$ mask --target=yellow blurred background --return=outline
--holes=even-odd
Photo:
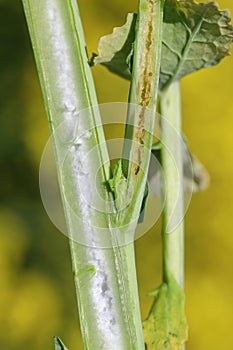
[[[0,0],[0,53],[0,172],[1,178],[0,201],[0,346],[1,350],[53,349],[52,336],[59,335],[70,350],[82,349],[67,239],[55,229],[44,211],[39,192],[38,179],[38,169],[42,152],[49,135],[37,76],[22,9],[21,2],[13,0]],[[187,314],[190,330],[187,350],[210,350],[231,349],[233,342],[233,303],[232,299],[233,281],[233,232],[232,228],[233,208],[233,154],[233,57],[228,57],[218,66],[195,73],[183,79],[182,84],[183,126],[191,149],[208,169],[211,179],[211,185],[207,191],[194,195],[186,217],[186,272],[185,277]],[[105,0],[79,0],[89,54],[96,50],[99,36],[112,32],[112,27],[122,25],[128,12],[136,11],[137,0],[117,0],[109,2]],[[152,230],[136,242],[136,248],[139,288],[143,319],[147,314],[152,300],[147,293],[160,284],[161,276],[160,222]],[[93,72],[100,102],[127,101],[129,83],[111,74],[104,67],[94,67]],[[232,1],[219,0],[220,7],[233,9]]]

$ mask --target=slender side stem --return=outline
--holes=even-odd
[[[127,186],[126,201],[129,205],[123,213],[121,224],[128,226],[128,233],[133,241],[135,229],[138,219],[144,194],[147,178],[154,127],[154,122],[156,111],[156,104],[158,92],[162,38],[163,8],[164,0],[159,1],[151,0],[140,0],[136,30],[136,37],[134,47],[134,56],[132,78],[129,99],[129,105],[123,153],[123,170],[127,180]],[[140,349],[144,349],[143,335],[139,325],[141,321],[138,296],[138,291],[135,264],[134,244],[130,243],[121,248],[125,252],[126,260],[126,268],[128,272],[129,284],[131,299],[131,304],[134,311],[136,327],[139,332],[137,334]]]
[[[183,174],[182,151],[181,120],[180,91],[180,83],[175,81],[161,97],[160,106],[161,104],[161,138],[163,146],[162,149],[162,165],[164,176],[164,183],[163,194],[165,201],[163,213],[163,228],[162,232],[163,244],[163,276],[164,282],[167,282],[169,271],[181,287],[183,287],[184,277],[184,238],[183,207]]]
[[[72,261],[84,346],[87,350],[105,349],[140,350],[144,348],[141,326],[135,316],[131,306],[131,288],[124,268],[128,263],[127,251],[116,246],[112,247],[115,241],[114,232],[111,227],[111,217],[108,213],[107,205],[112,209],[113,205],[105,184],[109,180],[110,172],[109,161],[99,114],[94,86],[86,54],[83,32],[76,0],[23,0],[24,7],[34,51],[44,98],[49,123],[51,131],[61,193],[69,233]],[[131,265],[130,271],[136,269]]]
[[[139,9],[136,28],[136,37],[134,45],[134,55],[132,77],[129,99],[129,108],[128,112],[125,139],[126,139],[123,152],[124,164],[123,170],[127,176],[129,195],[132,193],[132,200],[126,216],[137,219],[139,214],[146,184],[153,136],[159,78],[162,42],[162,35],[163,13],[164,0],[139,0]]]

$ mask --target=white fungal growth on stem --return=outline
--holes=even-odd
[[[61,91],[59,98],[58,98],[62,121],[65,119],[71,119],[77,117],[77,98],[75,94],[75,86],[73,76],[73,66],[71,61],[70,48],[69,43],[66,39],[67,34],[61,19],[61,12],[55,7],[51,7],[51,4],[48,3],[48,8],[47,13],[48,13],[50,29],[49,32],[49,36],[47,39],[47,45],[51,47],[51,55],[53,56],[52,60],[57,63],[53,68],[54,72],[51,72],[56,76],[58,91]]]

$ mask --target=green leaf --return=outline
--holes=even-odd
[[[183,164],[183,183],[184,191],[188,193],[192,192],[196,193],[204,190],[208,187],[209,183],[209,175],[207,171],[200,161],[193,155],[191,153],[188,149],[186,142],[184,140],[184,144],[182,148]],[[160,196],[161,186],[161,173],[160,169],[154,169],[158,172],[152,172],[152,166],[149,169],[149,180],[151,191],[151,193]],[[152,145],[152,151],[153,155],[157,158],[158,162],[161,163],[161,149],[162,145],[160,141]]]
[[[113,176],[108,182],[111,191],[112,191],[114,195],[115,205],[118,213],[117,218],[118,220],[123,217],[124,211],[124,210],[127,206],[127,193],[128,187],[127,180],[123,173],[122,164],[122,160],[119,160],[115,165],[114,169]],[[139,223],[143,222],[146,208],[146,205],[149,193],[149,187],[147,182],[146,185],[142,202],[139,219],[138,218],[138,223]]]
[[[182,1],[170,0],[166,0],[165,4],[163,34],[162,65],[161,69],[160,84],[161,88],[168,86],[173,81],[177,80],[190,73],[205,67],[216,65],[227,55],[229,55],[230,46],[233,40],[233,27],[229,23],[231,20],[230,14],[228,10],[220,11],[217,4],[213,2],[208,2],[198,3],[192,0]]]
[[[62,342],[58,337],[54,337],[54,340],[55,350],[68,350]]]
[[[138,223],[142,223],[144,220],[146,209],[147,200],[149,195],[149,186],[147,181],[145,188],[144,194],[141,207],[140,211],[140,215],[138,221]]]
[[[189,154],[190,160],[187,162],[186,158],[187,157],[187,153],[186,153],[186,157],[184,159],[183,168],[183,174],[184,188],[185,192],[191,192],[195,193],[200,192],[207,189],[209,185],[210,180],[209,175],[206,169],[200,161],[193,155],[189,152]],[[189,170],[190,164],[191,159],[192,173],[190,168]]]
[[[101,64],[105,66],[112,72],[126,79],[131,79],[130,63],[133,51],[133,45],[135,34],[136,14],[129,13],[126,22],[123,26],[119,27],[113,29],[113,33],[102,37],[99,41],[98,49],[99,55],[97,56],[94,54],[91,60],[91,65]]]
[[[184,293],[171,274],[169,274],[167,283],[163,283],[153,294],[155,295],[155,299],[148,317],[143,323],[143,327],[145,342],[147,346],[147,350],[180,350],[185,342],[187,341],[188,329],[184,307],[185,298]]]
[[[124,175],[123,173],[122,166],[122,160],[119,160],[115,165],[112,179],[108,181],[110,188],[114,195],[115,203],[116,208],[118,212],[122,211],[127,205],[126,201],[127,185],[127,180]]]
[[[233,40],[233,26],[230,24],[231,18],[228,10],[219,11],[217,3],[209,2],[198,3],[193,0],[180,1],[174,0],[166,0],[164,10],[163,37],[162,54],[160,78],[160,90],[167,88],[172,82],[180,79],[186,75],[202,68],[218,64],[225,56],[229,55],[230,47]],[[129,14],[125,25],[114,29],[113,33],[100,39],[98,50],[100,55],[93,56],[92,63],[94,65],[100,63],[105,66],[111,71],[127,79],[131,79],[131,66],[133,51],[133,44],[135,37],[135,31],[136,15]]]

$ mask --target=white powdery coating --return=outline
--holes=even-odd
[[[116,306],[113,297],[113,292],[109,284],[108,277],[105,254],[104,250],[91,248],[91,253],[93,259],[91,263],[96,265],[96,274],[92,281],[92,295],[95,306],[95,313],[97,317],[99,328],[112,345],[112,340],[116,341],[117,335],[120,339],[120,331],[119,326],[115,315]],[[109,347],[106,343],[106,349],[109,349]]]
[[[87,292],[91,294],[93,306],[95,310],[94,314],[97,315],[97,323],[99,331],[102,333],[106,343],[102,345],[101,349],[119,349],[124,347],[121,341],[121,330],[116,318],[118,314],[117,310],[113,297],[114,293],[112,288],[109,284],[108,276],[111,276],[112,271],[109,271],[106,261],[106,250],[98,248],[89,248],[89,259],[88,264],[95,266],[96,272],[89,282],[90,290]],[[58,108],[62,111],[61,121],[67,120],[69,123],[64,123],[64,127],[68,127],[70,131],[74,128],[78,114],[77,107],[77,101],[75,95],[75,86],[73,80],[72,63],[69,58],[69,47],[66,43],[66,34],[63,27],[59,12],[55,7],[51,9],[51,3],[47,11],[50,23],[50,31],[51,35],[46,44],[51,46],[51,54],[56,65],[53,69],[60,70],[56,73],[58,90],[60,90],[60,100]],[[81,136],[71,147],[70,151],[73,155],[72,159],[73,165],[73,182],[74,180],[77,193],[81,193],[80,200],[80,204],[82,207],[82,219],[89,230],[90,247],[95,246],[95,236],[99,231],[92,227],[90,214],[91,210],[90,206],[92,198],[92,193],[89,184],[89,176],[94,176],[88,166],[88,162],[85,161],[86,150],[85,142]],[[82,137],[91,138],[91,132],[87,132]]]
[[[51,49],[51,53],[54,62],[56,62],[55,66],[51,69],[57,69],[56,75],[57,79],[56,83],[59,91],[60,91],[59,100],[59,108],[62,112],[62,118],[68,119],[72,118],[77,117],[77,100],[75,96],[75,85],[73,79],[72,63],[69,56],[70,48],[67,44],[67,38],[68,36],[65,32],[61,15],[60,11],[54,7],[51,7],[51,2],[47,10],[50,27],[49,31],[50,35],[47,40],[47,45],[49,45]]]
[[[87,264],[91,266],[95,266],[95,274],[88,283],[88,293],[91,297],[92,303],[96,317],[99,331],[103,334],[103,338],[107,341],[102,345],[102,349],[116,349],[123,348],[123,345],[121,341],[122,332],[118,323],[118,313],[113,296],[114,292],[108,277],[112,274],[106,261],[107,249],[101,249],[96,241],[96,237],[101,234],[101,230],[92,226],[91,217],[91,213],[95,214],[91,206],[92,200],[92,189],[90,185],[89,176],[93,176],[90,168],[90,161],[87,160],[86,154],[87,149],[85,139],[89,139],[92,133],[88,131],[77,138],[74,145],[71,147],[73,167],[73,180],[75,182],[76,191],[80,194],[80,199],[79,203],[82,208],[82,219],[86,226],[85,234],[88,235],[85,239],[85,245],[89,242],[88,255],[89,256]]]

